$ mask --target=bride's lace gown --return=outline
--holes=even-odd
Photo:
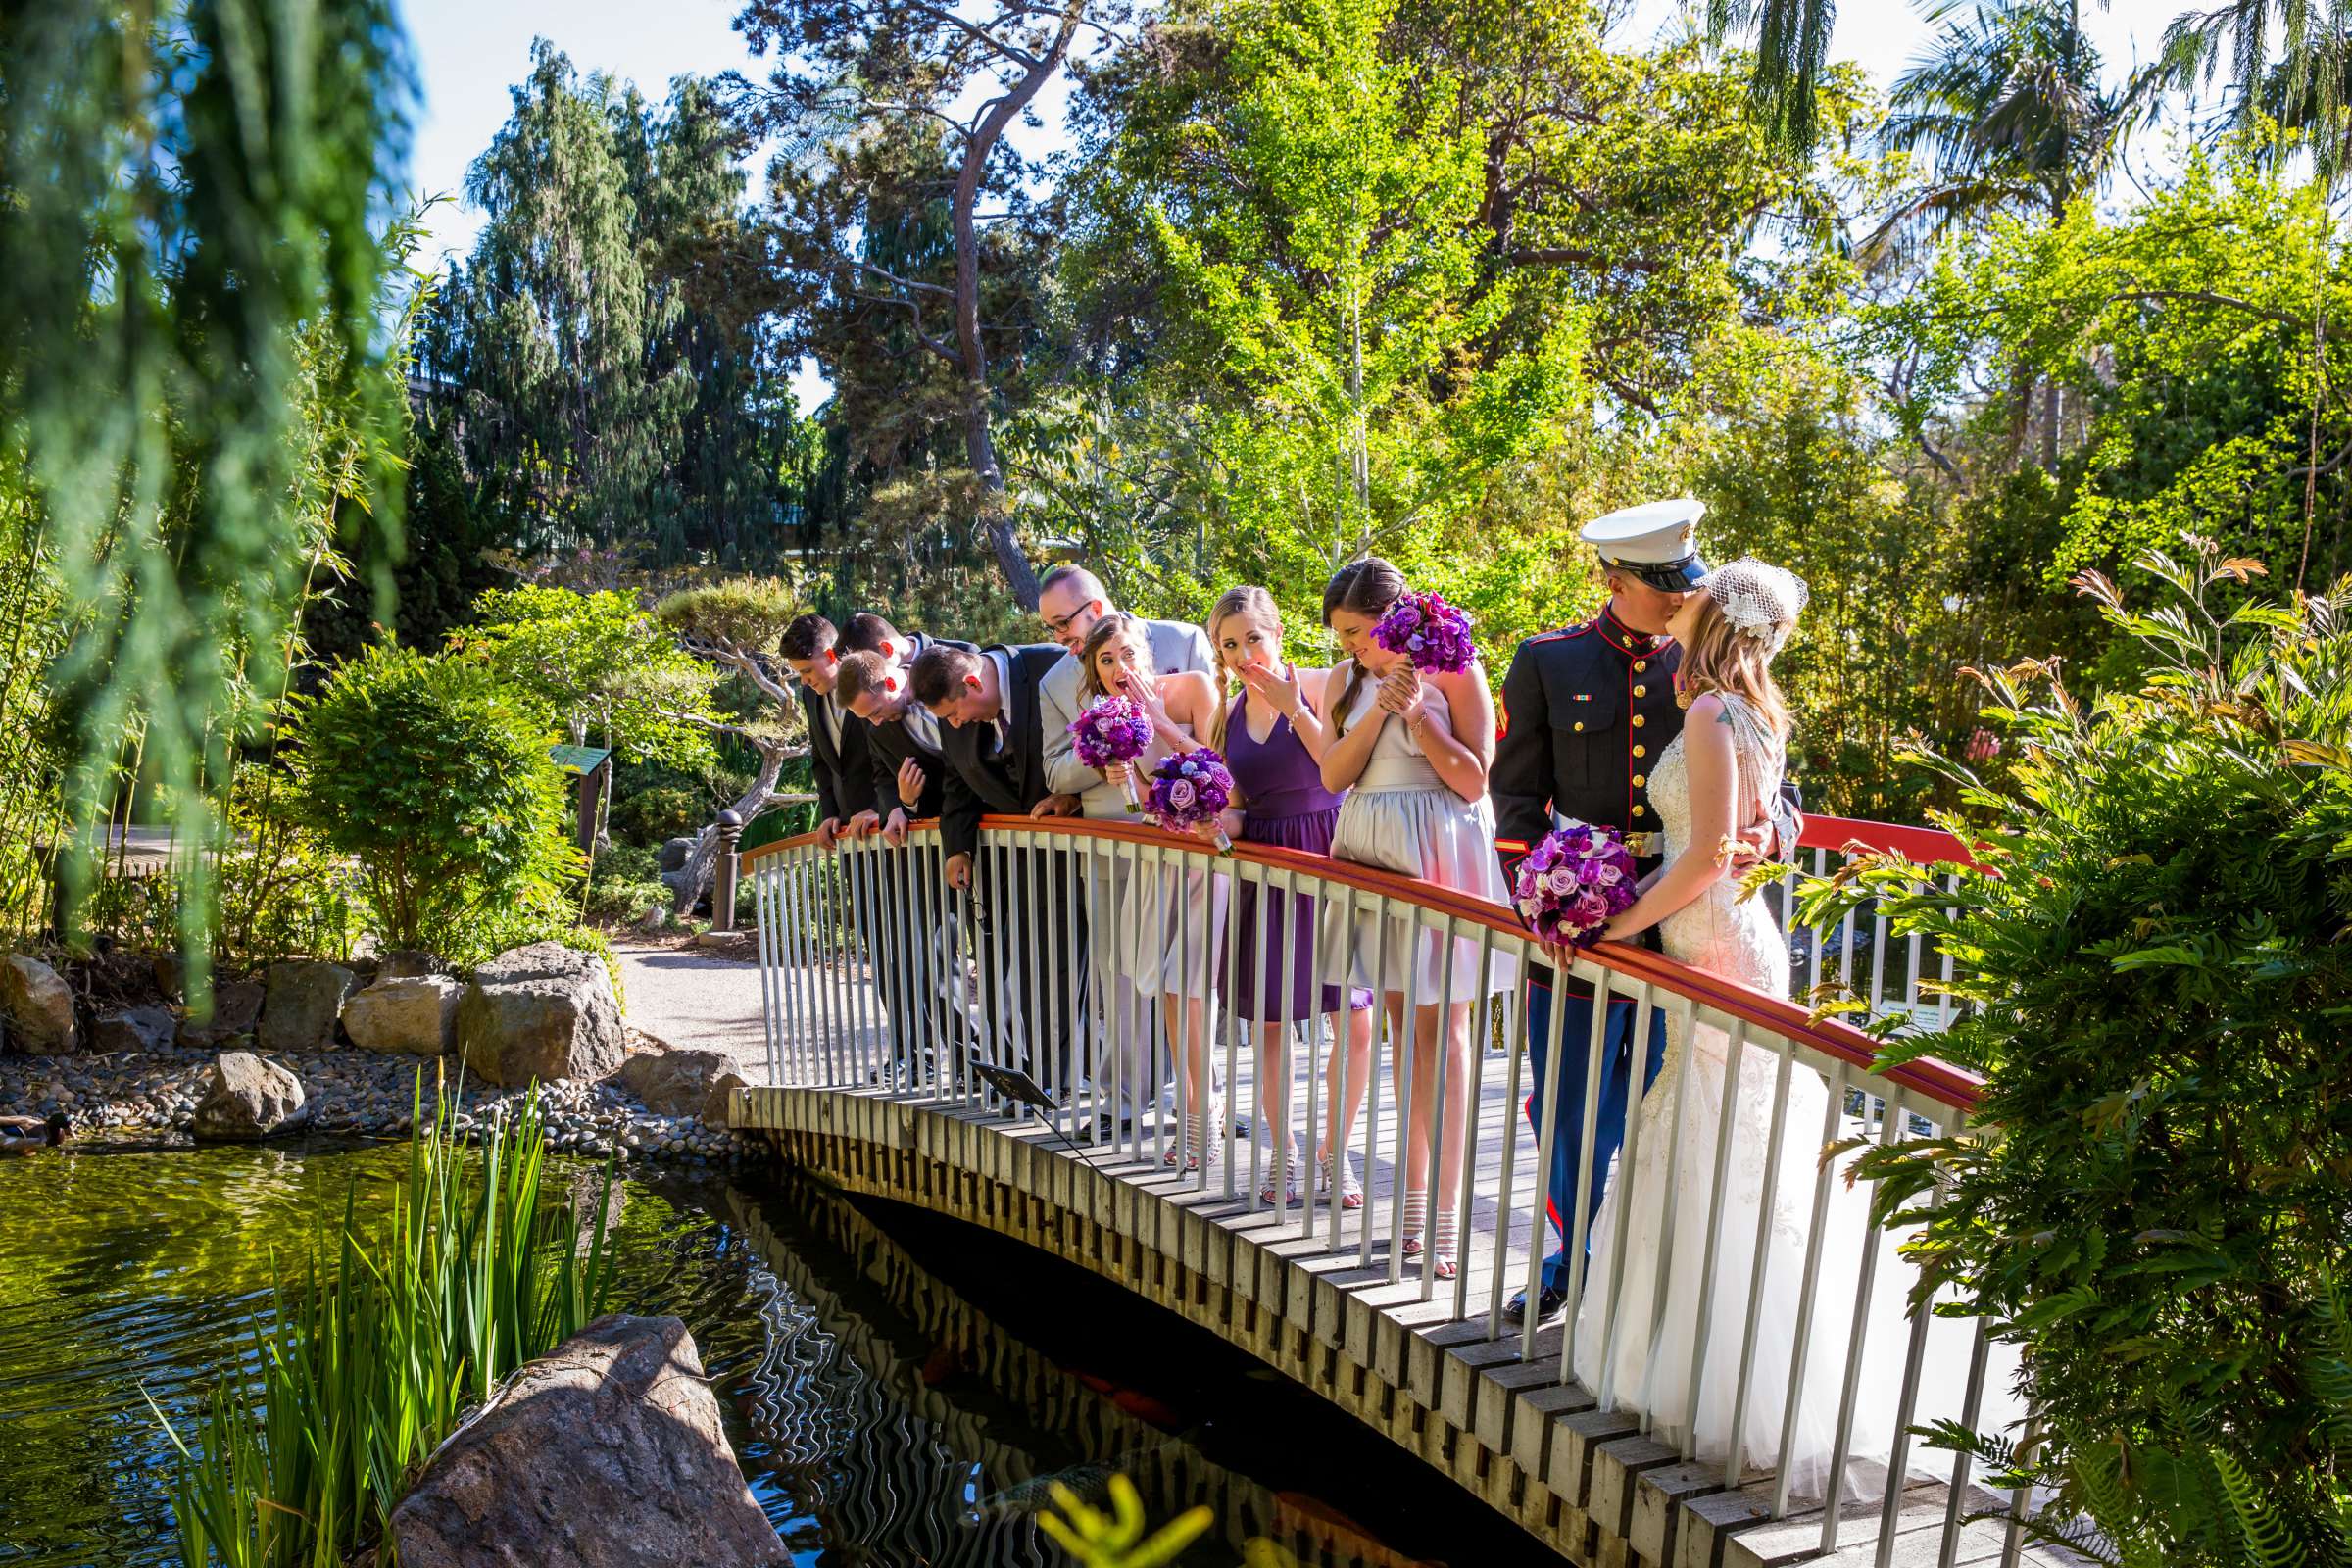
[[[1607,1395],[1618,1408],[1651,1412],[1659,1438],[1678,1442],[1687,1428],[1709,1206],[1726,1081],[1727,1034],[1672,1010],[1663,1066],[1642,1102],[1630,1168],[1620,1154],[1593,1224],[1586,1285],[1575,1326],[1575,1376],[1589,1389],[1601,1392],[1604,1355],[1614,1354]],[[1853,1322],[1870,1190],[1834,1175],[1824,1223],[1816,1234],[1811,1215],[1829,1100],[1826,1081],[1800,1064],[1792,1066],[1771,1207],[1771,1237],[1744,1425],[1744,1465],[1773,1468],[1781,1446],[1809,1237],[1824,1243],[1789,1461],[1794,1493],[1818,1498],[1826,1494]],[[1772,1121],[1779,1058],[1765,1046],[1750,1046],[1740,1069],[1696,1422],[1697,1454],[1713,1461],[1728,1455]],[[1740,900],[1738,879],[1726,878],[1659,924],[1669,956],[1781,998],[1788,995],[1788,945],[1761,899]],[[1910,1331],[1904,1308],[1915,1274],[1891,1235],[1881,1237],[1849,1458],[1884,1465],[1892,1448],[1895,1401]],[[1751,707],[1726,695],[1739,774],[1733,821],[1754,822],[1777,795],[1784,767],[1782,746]],[[1938,1319],[1932,1327],[1915,1424],[1961,1412],[1975,1322]],[[1679,735],[1660,756],[1648,789],[1665,833],[1667,863],[1682,853],[1716,853],[1689,842],[1691,812],[1684,741]],[[1986,1423],[2004,1420],[2006,1372],[1997,1354],[1984,1401]],[[1622,1280],[1616,1321],[1607,1321],[1612,1280]],[[1861,1131],[1842,1114],[1835,1138]],[[1678,1081],[1682,1091],[1679,1139],[1674,1128]]]

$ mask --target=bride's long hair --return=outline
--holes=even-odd
[[[1695,597],[1696,625],[1684,645],[1677,676],[1684,705],[1706,692],[1727,692],[1744,699],[1785,747],[1793,729],[1792,713],[1771,671],[1773,649],[1768,641],[1741,631],[1731,622],[1716,600],[1702,589]]]

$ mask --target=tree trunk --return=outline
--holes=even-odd
[[[981,490],[981,523],[1016,601],[1025,612],[1038,610],[1039,577],[1018,545],[1009,498],[993,440],[986,358],[978,318],[979,272],[975,215],[978,191],[991,153],[1008,125],[1025,110],[1063,61],[1087,0],[1068,0],[1054,44],[1004,96],[993,103],[966,141],[953,199],[953,224],[955,237],[956,343],[962,377],[967,461]]]
[[[718,829],[715,819],[701,830],[683,867],[675,873],[665,873],[662,879],[670,885],[676,900],[674,908],[682,919],[710,887],[719,851]],[[765,805],[779,776],[787,753],[782,749],[762,747],[760,767],[753,785],[730,806],[747,826]]]

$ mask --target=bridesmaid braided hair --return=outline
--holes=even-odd
[[[1230,711],[1238,705],[1242,692],[1232,677],[1223,655],[1217,649],[1219,628],[1226,619],[1238,615],[1280,634],[1283,628],[1279,609],[1269,591],[1251,584],[1228,589],[1214,603],[1204,625],[1211,647],[1216,705],[1206,745],[1221,754],[1224,750]]]
[[[1323,620],[1327,628],[1340,611],[1374,618],[1381,616],[1409,590],[1399,569],[1379,557],[1366,557],[1343,566],[1330,578],[1323,596]],[[1349,659],[1350,676],[1337,701],[1330,705],[1334,739],[1344,734],[1366,674],[1360,660]]]

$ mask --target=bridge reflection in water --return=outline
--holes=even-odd
[[[989,820],[973,895],[943,888],[935,834],[830,854],[804,837],[745,855],[756,892],[771,1083],[740,1092],[738,1123],[771,1131],[787,1157],[852,1189],[907,1200],[1006,1233],[1095,1270],[1218,1333],[1448,1473],[1465,1490],[1573,1561],[1757,1565],[1826,1558],[1871,1564],[2050,1561],[2018,1528],[2027,1499],[1985,1492],[1965,1457],[1927,1449],[1903,1433],[1934,1416],[1977,1424],[1992,1360],[1981,1324],[1940,1320],[1934,1352],[1970,1364],[1931,1368],[1931,1314],[1868,1310],[1890,1240],[1831,1200],[1838,1162],[1782,1173],[1779,1151],[1794,1085],[1825,1087],[1821,1144],[1965,1131],[1975,1084],[1933,1059],[1880,1074],[1872,1041],[1854,1028],[1644,952],[1614,948],[1578,958],[1576,976],[1634,1005],[1638,1040],[1657,1009],[1714,1031],[1775,1099],[1762,1189],[1810,1181],[1811,1226],[1791,1237],[1737,1191],[1759,1173],[1732,1168],[1730,1100],[1712,1147],[1683,1146],[1691,1053],[1658,1082],[1668,1164],[1707,1198],[1662,1214],[1698,1277],[1619,1266],[1586,1279],[1581,1216],[1571,1243],[1568,1322],[1588,1303],[1601,1322],[1701,1323],[1679,1407],[1635,1411],[1621,1390],[1579,1386],[1561,1327],[1505,1329],[1505,1297],[1534,1283],[1550,1239],[1539,1179],[1559,1147],[1592,1149],[1596,1106],[1577,1128],[1522,1120],[1530,1050],[1596,1069],[1602,1036],[1531,1041],[1520,987],[1481,979],[1548,961],[1502,909],[1414,881],[1254,845],[1230,858],[1127,824]],[[1266,1203],[1260,1189],[1285,1156],[1268,1140],[1325,1124],[1324,1100],[1364,1093],[1316,1071],[1327,1043],[1266,1054],[1274,1115],[1256,1115],[1260,1054],[1227,1009],[1207,1047],[1227,1089],[1223,1161],[1180,1168],[1188,1088],[1137,1051],[1050,1045],[1143,1038],[1150,1023],[1122,1011],[1118,955],[1149,951],[1241,974],[1288,970],[1325,971],[1324,932],[1385,929],[1367,978],[1414,1005],[1469,1008],[1474,1042],[1458,1081],[1415,1079],[1411,1032],[1373,1054],[1367,1105],[1350,1142],[1367,1190],[1362,1209]],[[1934,991],[1950,960],[1865,914],[1796,940],[1793,985],[1841,984],[1870,1006],[1935,1028],[1946,1015]],[[1434,1102],[1467,1101],[1463,1136],[1438,1155],[1462,1178],[1460,1270],[1447,1280],[1405,1238],[1442,1234],[1438,1198],[1400,1185],[1416,1081]],[[1859,847],[1958,859],[1956,842],[1923,830],[1815,818],[1805,841],[1816,873]],[[1839,1506],[1796,1490],[1786,1434],[1827,1396],[1835,1406]],[[1209,887],[1312,901],[1330,919],[1259,922],[1248,954],[1232,897],[1206,897]],[[1052,1109],[1008,1102],[971,1060],[1033,1068]],[[1793,1332],[1760,1323],[1767,1271],[1803,1280]],[[1702,1454],[1689,1413],[1713,1399],[1746,1441]],[[1953,1409],[1922,1406],[1923,1373],[1968,1390]],[[1456,955],[1428,980],[1401,956],[1432,946]],[[1635,1159],[1645,1124],[1629,1095],[1625,1161]],[[1056,949],[1082,942],[1086,960],[1059,971]],[[1150,886],[1197,896],[1132,897]]]
[[[1327,1568],[1407,1568],[1437,1559],[1462,1564],[1509,1561],[1513,1544],[1500,1520],[1467,1532],[1416,1507],[1405,1459],[1348,1463],[1331,1411],[1302,1411],[1296,1392],[1251,1390],[1289,1413],[1275,1430],[1203,1414],[1213,1401],[1238,1399],[1246,1359],[1179,1322],[1137,1337],[1132,1314],[1100,1310],[1113,1288],[1043,1259],[1006,1270],[1001,1241],[935,1234],[911,1210],[872,1217],[849,1201],[757,1200],[730,1188],[726,1216],[760,1263],[766,1348],[756,1363],[729,1378],[742,1395],[752,1468],[794,1494],[815,1528],[806,1541],[781,1520],[788,1546],[824,1549],[826,1561],[1053,1568],[1066,1561],[1034,1525],[1055,1480],[1100,1507],[1111,1473],[1128,1473],[1163,1514],[1200,1502],[1217,1517],[1211,1533],[1181,1560]],[[1076,1314],[1052,1311],[1047,1298],[1084,1308]]]

